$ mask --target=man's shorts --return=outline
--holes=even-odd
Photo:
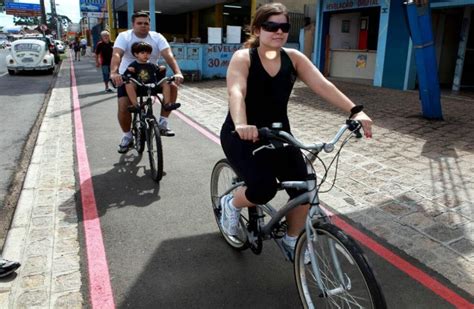
[[[102,71],[103,79],[104,82],[108,82],[110,77],[109,78],[110,74],[110,66],[108,65],[102,65],[101,67]]]

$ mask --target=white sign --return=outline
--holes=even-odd
[[[229,44],[237,44],[241,43],[241,26],[227,26],[227,38],[226,43]]]
[[[107,13],[108,12],[82,12],[82,17],[95,18],[102,18],[106,17]]]
[[[222,42],[222,28],[218,27],[208,27],[208,43],[211,44],[221,44]]]

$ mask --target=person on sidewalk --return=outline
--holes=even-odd
[[[110,69],[110,65],[112,56],[113,46],[114,43],[110,40],[110,33],[105,30],[101,32],[101,40],[97,44],[95,50],[96,67],[101,67],[103,80],[105,85],[105,92],[110,93],[108,92],[113,92],[111,88],[109,88]]]
[[[84,56],[86,55],[87,47],[87,42],[86,38],[82,37],[84,38],[81,38],[80,43],[81,55]]]
[[[72,48],[74,51],[75,61],[80,61],[80,49],[81,51],[80,41],[79,37],[76,36],[72,44]]]
[[[9,261],[10,260],[3,259],[0,255],[0,278],[2,278],[8,276],[17,270],[21,265],[19,262]]]
[[[120,126],[123,132],[123,136],[119,148],[119,152],[130,147],[133,141],[131,130],[131,115],[127,108],[130,104],[121,75],[123,74],[132,62],[136,59],[131,50],[131,46],[136,42],[148,42],[152,47],[152,53],[150,58],[150,62],[156,64],[161,55],[174,73],[175,82],[169,84],[170,88],[169,97],[164,96],[164,104],[175,103],[177,98],[177,87],[182,83],[184,79],[180,69],[173,55],[169,44],[162,34],[150,30],[150,19],[148,14],[144,12],[138,12],[132,15],[132,29],[119,34],[114,44],[111,65],[111,70],[110,77],[118,88],[117,90],[118,102],[118,118]],[[162,106],[159,124],[162,135],[167,136],[175,136],[174,132],[168,128],[168,118],[171,112],[165,110]]]
[[[349,113],[353,119],[361,121],[366,137],[372,137],[371,129],[372,121],[365,113],[323,76],[307,57],[297,50],[283,47],[287,41],[290,28],[288,12],[285,6],[280,3],[269,3],[259,7],[251,24],[251,36],[245,45],[246,49],[240,49],[233,54],[227,72],[227,87],[229,98],[229,111],[221,130],[221,145],[228,160],[237,173],[247,185],[221,198],[222,214],[220,220],[223,231],[230,235],[236,235],[239,227],[240,210],[245,207],[252,207],[258,204],[265,204],[273,198],[277,191],[277,180],[305,181],[307,177],[306,165],[300,150],[294,147],[286,147],[275,150],[265,150],[253,155],[253,151],[263,145],[258,138],[258,128],[271,127],[272,123],[282,123],[282,130],[291,133],[287,109],[289,98],[295,81],[298,77],[312,90],[333,105]],[[289,256],[293,254],[297,238],[304,226],[309,205],[303,205],[289,212],[287,216],[288,228],[287,233],[283,239],[283,245]],[[293,198],[303,193],[293,189],[286,192]]]

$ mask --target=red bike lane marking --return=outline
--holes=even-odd
[[[346,232],[350,236],[401,271],[405,273],[412,278],[417,281],[440,297],[458,308],[474,308],[474,305],[452,290],[445,286],[437,280],[422,270],[399,256],[370,237],[354,227],[337,215],[326,208],[324,208],[331,217],[334,224]],[[198,123],[189,117],[178,111],[173,111],[175,115],[205,136],[216,143],[220,145],[220,139],[214,134],[210,132]]]
[[[88,267],[89,285],[89,289],[92,308],[104,309],[115,308],[115,305],[111,286],[108,266],[97,208],[93,187],[90,168],[87,153],[78,93],[72,58],[70,53],[71,77],[71,83],[74,121],[77,159],[83,214],[83,221],[86,247]]]

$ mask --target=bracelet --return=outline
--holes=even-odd
[[[353,107],[352,107],[350,111],[350,114],[349,119],[350,119],[356,114],[362,111],[364,107],[363,105],[357,105]]]

